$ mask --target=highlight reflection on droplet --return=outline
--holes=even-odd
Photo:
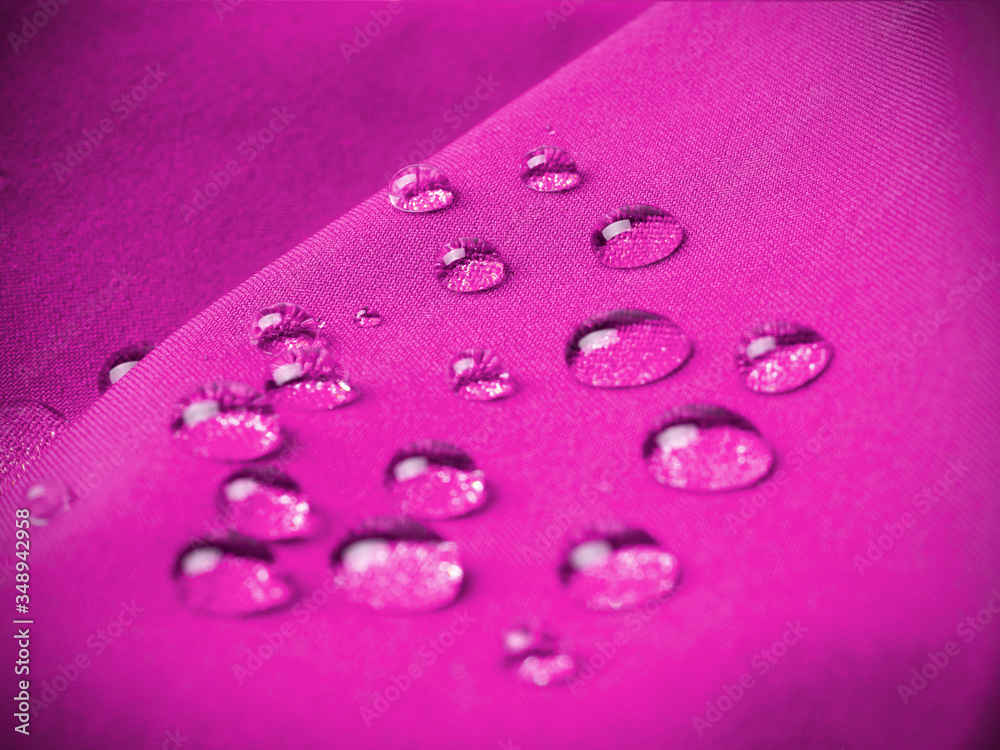
[[[297,484],[288,476],[272,467],[241,470],[229,476],[220,486],[218,505],[233,530],[244,536],[266,541],[299,539],[308,536],[314,529],[314,518],[310,512],[310,507]]]
[[[98,382],[98,390],[102,394],[134,368],[152,349],[150,345],[139,344],[126,347],[112,354],[104,363],[99,371]]]
[[[559,192],[571,189],[580,183],[580,176],[573,158],[565,151],[557,147],[546,146],[534,149],[526,154],[520,165],[520,176],[525,185],[534,190],[541,192]]]
[[[389,184],[389,200],[392,205],[402,211],[414,213],[422,213],[440,210],[450,205],[455,197],[447,176],[438,168],[429,164],[418,164],[405,167],[395,174]]]
[[[738,371],[745,386],[756,393],[767,394],[784,393],[802,387],[820,375],[827,367],[833,356],[833,347],[814,330],[795,323],[780,321],[758,325],[744,334],[736,351],[736,362]]]
[[[577,673],[577,660],[552,635],[541,630],[537,623],[533,623],[508,630],[503,635],[503,646],[506,664],[520,681],[541,687],[562,684]]]
[[[633,608],[651,599],[663,599],[672,592],[679,578],[680,568],[676,557],[660,547],[648,533],[618,524],[605,523],[576,535],[569,546],[559,570],[559,575],[571,599],[591,610],[612,611]]]
[[[740,415],[718,406],[698,404],[676,408],[660,419],[643,444],[643,453],[649,469],[657,481],[675,488],[696,491],[722,491],[738,489],[755,484],[768,474],[774,462],[773,452],[756,428]]]
[[[510,396],[515,391],[515,385],[509,374],[503,366],[498,356],[489,350],[469,349],[461,352],[454,358],[450,366],[452,390],[455,394],[472,401],[493,401]]]
[[[459,517],[481,508],[486,499],[484,473],[477,468],[469,455],[454,446],[438,441],[425,441],[412,444],[398,451],[391,460],[386,472],[386,483],[402,513],[413,518],[436,520]]]
[[[276,408],[306,411],[321,411],[334,409],[356,400],[357,392],[343,377],[331,354],[325,348],[317,346],[302,346],[285,352],[270,363],[271,378],[267,384],[268,395]]]
[[[184,399],[176,408],[172,427],[175,438],[186,445],[196,456],[222,461],[237,461],[258,458],[276,449],[280,443],[281,436],[278,416],[257,392],[248,386],[238,383],[219,382],[205,385]]]
[[[300,346],[312,344],[317,336],[317,322],[313,316],[297,305],[289,303],[281,303],[262,309],[257,315],[251,328],[250,337],[252,342],[262,350],[269,353],[279,353]]]
[[[469,237],[461,237],[451,241],[442,250],[435,265],[435,273],[441,284],[451,291],[462,293],[469,293],[483,291],[499,284],[505,279],[506,266],[491,244],[482,239]]]
[[[678,249],[684,239],[684,230],[676,219],[661,209],[647,205],[630,205],[618,209],[604,216],[591,235],[592,248],[600,262],[611,268],[633,268],[652,264],[668,256]]]
[[[354,317],[354,324],[360,328],[372,328],[381,324],[382,318],[379,313],[367,307],[358,310]]]
[[[692,351],[691,341],[671,321],[659,315],[641,310],[614,310],[590,319],[579,326],[567,344],[565,358],[573,376],[583,384],[600,388],[617,388],[643,385],[665,377],[684,365]]]
[[[287,604],[294,598],[294,588],[289,580],[273,572],[274,556],[263,546],[246,539],[233,538],[229,540],[197,542],[187,548],[178,556],[173,573],[183,601],[191,609],[201,614],[231,617],[242,617],[261,613]]]
[[[464,575],[456,543],[442,539],[439,535],[413,521],[396,518],[378,518],[370,520],[349,534],[336,548],[332,556],[335,584],[343,590],[350,601],[381,611],[418,613],[439,609],[453,602],[459,593]]]

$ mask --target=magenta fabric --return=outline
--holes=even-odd
[[[62,476],[81,498],[72,512],[32,532],[33,691],[69,672],[78,653],[90,662],[31,722],[33,748],[164,747],[179,734],[187,747],[518,748],[967,748],[992,746],[1000,655],[998,535],[997,248],[997,14],[989,4],[711,3],[656,5],[433,156],[458,191],[455,205],[435,215],[403,215],[378,192],[207,307],[80,416],[31,464],[5,499],[7,514],[27,486],[41,477]],[[287,611],[245,620],[200,618],[181,607],[168,573],[186,539],[213,517],[216,485],[233,468],[187,456],[167,430],[174,404],[203,382],[223,378],[262,386],[267,360],[247,339],[256,310],[281,300],[299,303],[326,322],[324,333],[363,398],[329,415],[282,414],[292,447],[281,463],[332,521],[323,539],[275,549],[279,565],[312,597],[329,573],[329,553],[346,530],[370,516],[393,512],[381,476],[396,448],[417,439],[442,439],[466,448],[487,475],[493,502],[481,514],[430,526],[458,544],[471,579],[461,599],[448,609],[417,617],[378,615],[332,597],[303,622]],[[657,486],[642,464],[641,445],[658,414],[690,401],[717,403],[748,417],[776,449],[778,472],[760,487],[714,496]],[[609,517],[644,528],[677,556],[685,573],[676,594],[648,618],[585,612],[569,602],[557,578],[558,548],[575,526]],[[562,352],[576,325],[595,313],[627,305],[667,315],[695,340],[695,355],[681,371],[655,384],[621,391],[588,390],[569,375]],[[802,391],[768,398],[743,389],[734,372],[733,349],[748,324],[786,316],[819,330],[836,348],[830,369]],[[652,203],[679,217],[688,237],[675,256],[646,268],[621,271],[597,263],[588,236],[604,212],[631,203]],[[514,682],[501,665],[500,633],[532,616],[566,639],[594,671],[583,686],[542,689]],[[434,254],[456,234],[487,237],[510,263],[505,284],[480,295],[452,295],[433,278]],[[521,390],[506,402],[468,403],[448,392],[447,365],[459,349],[486,346],[501,355]],[[548,141],[573,153],[584,175],[580,187],[566,194],[538,195],[519,183],[516,164],[524,151]],[[248,679],[234,674],[288,620],[295,630]],[[472,623],[431,665],[421,651],[458,618]],[[100,652],[90,645],[126,607],[136,611],[134,622]],[[365,305],[385,316],[378,328],[357,329],[351,315]],[[928,664],[944,660],[912,695],[900,694]],[[395,685],[401,693],[376,719],[364,717]],[[552,526],[556,542],[538,555],[524,553]],[[420,664],[423,676],[400,689],[410,664]]]
[[[0,295],[18,311],[10,332],[0,339],[0,357],[13,364],[0,372],[0,391],[5,407],[37,413],[37,402],[71,419],[98,398],[97,373],[107,356],[137,342],[159,343],[215,299],[379,189],[400,166],[429,155],[642,11],[645,3],[587,3],[564,16],[556,3],[296,2],[73,2],[46,4],[52,18],[28,39],[23,17],[45,12],[36,5],[6,4],[0,11],[0,114],[4,157],[0,165]],[[259,135],[273,124],[279,129],[266,144]]]

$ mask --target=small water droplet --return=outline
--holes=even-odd
[[[279,418],[259,394],[248,386],[238,383],[219,382],[207,384],[190,395],[178,405],[172,427],[176,439],[183,441],[195,456],[223,461],[238,461],[258,458],[276,449],[280,442]]]
[[[138,344],[126,347],[116,352],[106,360],[100,370],[98,380],[98,390],[102,394],[115,383],[130,371],[142,359],[153,349],[150,345]]]
[[[536,622],[508,630],[503,635],[503,645],[506,663],[520,681],[542,687],[563,683],[576,674],[577,666],[576,659],[551,635],[542,631]]]
[[[317,336],[317,320],[297,304],[281,303],[263,309],[259,312],[251,330],[251,341],[262,350],[269,353],[279,353],[300,346],[313,344]]]
[[[357,392],[343,377],[335,361],[325,348],[317,346],[302,346],[286,352],[275,359],[270,365],[271,377],[267,384],[268,394],[273,404],[279,408],[304,411],[314,411],[331,410],[356,400]]]
[[[663,599],[673,590],[678,580],[680,571],[676,557],[661,548],[647,532],[611,523],[606,523],[577,535],[571,544],[559,571],[560,578],[571,599],[591,610],[610,611],[633,608],[652,599]]]
[[[483,239],[464,237],[453,240],[443,248],[435,265],[435,272],[442,285],[453,292],[466,293],[482,291],[494,287],[502,282],[506,273],[506,266],[493,247]]]
[[[405,167],[395,174],[389,185],[389,202],[395,207],[406,212],[429,212],[442,209],[450,205],[454,199],[454,194],[447,176],[435,166],[424,163]]]
[[[307,536],[315,529],[314,517],[310,512],[310,507],[297,484],[288,476],[274,468],[253,468],[237,472],[229,476],[220,487],[218,505],[229,522],[230,528],[242,535],[261,540],[288,540]]]
[[[526,154],[520,165],[520,176],[525,185],[534,190],[541,192],[556,192],[568,190],[579,184],[580,176],[573,158],[565,151],[559,148],[546,146],[534,149]]]
[[[592,318],[580,325],[567,345],[565,356],[571,372],[575,378],[585,385],[601,388],[617,388],[643,385],[665,377],[681,367],[691,355],[692,347],[690,340],[668,319],[656,314],[640,310],[625,309],[612,311]]]
[[[769,473],[774,461],[772,450],[752,424],[740,415],[718,406],[695,404],[674,409],[662,417],[643,443],[643,454],[650,470],[657,481],[675,488],[693,491],[723,491],[737,489],[753,485]]]
[[[359,310],[354,317],[354,322],[357,327],[362,328],[368,328],[375,327],[381,324],[382,320],[381,314],[366,307]]]
[[[349,600],[383,611],[424,612],[447,606],[458,596],[464,575],[456,543],[444,539],[416,522],[397,518],[377,518],[370,520],[348,535],[335,550],[332,556],[335,583],[344,590]]]
[[[273,572],[273,555],[263,546],[251,540],[234,537],[224,541],[201,541],[190,546],[179,555],[174,568],[174,577],[178,584],[182,599],[188,607],[199,613],[230,617],[240,617],[257,614],[288,604],[294,597],[294,588],[289,580]]]
[[[634,268],[651,264],[668,256],[678,249],[684,237],[684,231],[676,219],[661,209],[646,205],[629,205],[604,216],[597,228],[593,231],[591,240],[593,249],[601,263],[612,268]]]
[[[471,349],[460,352],[451,362],[451,383],[453,392],[467,400],[486,401],[501,399],[511,395],[515,389],[515,385],[509,374],[503,367],[499,357],[488,350]]]
[[[550,124],[545,124],[545,129],[548,134],[554,134],[555,130],[554,126]]]
[[[831,361],[833,354],[832,346],[821,336],[812,329],[793,323],[779,321],[758,325],[743,335],[736,353],[737,369],[745,386],[756,393],[769,394],[785,393],[803,386],[820,375]]]
[[[386,483],[397,502],[402,513],[415,518],[428,519],[443,519],[459,517],[480,508],[486,501],[484,474],[467,454],[454,446],[438,441],[428,441],[415,443],[396,452],[386,470]]]
[[[47,526],[54,517],[69,510],[74,500],[72,493],[62,481],[55,479],[46,479],[38,482],[29,487],[25,494],[25,498],[29,512],[29,519],[31,524],[37,526]]]

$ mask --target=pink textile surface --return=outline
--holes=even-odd
[[[1000,626],[989,608],[1000,590],[998,438],[997,117],[997,13],[987,4],[713,3],[656,5],[430,158],[450,177],[458,199],[444,211],[423,215],[397,212],[381,190],[216,301],[171,336],[63,432],[28,468],[4,502],[9,510],[33,481],[61,476],[80,498],[72,511],[31,532],[32,691],[45,703],[31,720],[32,748],[164,747],[180,733],[185,747],[518,748],[988,748],[1000,685]],[[204,532],[219,482],[235,467],[190,456],[168,430],[174,406],[202,383],[226,378],[262,388],[270,358],[252,346],[248,334],[259,309],[287,300],[325,321],[322,334],[362,397],[333,413],[281,413],[290,450],[277,459],[329,521],[316,540],[273,548],[277,563],[312,603],[330,569],[330,551],[365,518],[394,512],[382,475],[397,449],[416,440],[441,439],[467,450],[487,477],[490,503],[475,516],[427,524],[457,545],[470,579],[454,606],[418,617],[373,613],[334,594],[305,618],[286,610],[246,619],[205,618],[181,606],[170,571],[187,538]],[[656,484],[643,464],[642,444],[659,414],[689,402],[717,403],[749,419],[775,449],[777,472],[757,487],[721,494],[685,492]],[[569,600],[558,576],[559,548],[580,525],[611,518],[645,530],[676,556],[684,573],[674,593],[654,615],[588,612]],[[664,380],[633,389],[591,390],[571,377],[564,344],[585,318],[621,306],[665,314],[695,341],[692,359]],[[774,396],[755,394],[738,383],[732,352],[745,328],[778,317],[815,327],[836,351],[828,371],[801,390]],[[622,205],[652,203],[678,217],[687,237],[674,256],[643,269],[615,270],[598,263],[588,242],[601,216]],[[515,681],[502,665],[501,632],[537,616],[592,669],[580,684],[540,688]],[[450,293],[433,276],[434,257],[455,236],[486,237],[508,263],[503,284],[476,296]],[[480,404],[450,392],[447,364],[467,347],[489,348],[502,358],[519,390],[506,400]],[[584,175],[577,189],[550,195],[528,191],[516,176],[521,155],[542,143],[567,149]],[[432,662],[426,645],[459,622],[467,623]],[[366,305],[384,316],[380,327],[358,328],[351,314]],[[128,626],[108,628],[129,607]]]

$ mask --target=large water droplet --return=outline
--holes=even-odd
[[[278,447],[280,440],[279,417],[257,392],[248,386],[238,383],[208,383],[178,404],[172,426],[176,438],[184,442],[193,453],[200,457],[223,461],[249,460],[265,455]]]
[[[46,479],[38,482],[29,487],[25,494],[25,498],[29,512],[30,524],[37,526],[44,526],[49,524],[54,517],[69,510],[74,500],[72,493],[62,481],[55,479]]]
[[[615,524],[606,524],[580,534],[571,545],[559,570],[560,578],[573,600],[589,609],[601,611],[609,611],[632,608],[654,598],[664,598],[675,588],[679,575],[679,564],[675,557],[661,548],[651,536],[645,532]]]
[[[261,613],[289,603],[294,595],[294,588],[287,579],[274,573],[272,567],[274,556],[263,546],[249,540],[234,538],[226,541],[204,541],[195,543],[180,554],[174,568],[174,576],[185,604],[199,613],[231,617],[240,617]]]
[[[490,244],[478,238],[463,237],[451,241],[442,251],[435,265],[435,273],[442,284],[451,291],[466,293],[482,291],[498,285],[505,277],[505,265]]]
[[[272,403],[279,408],[307,411],[317,411],[333,409],[355,400],[357,393],[342,376],[336,363],[328,351],[321,347],[303,346],[284,353],[271,363],[271,379],[266,386]]]
[[[314,529],[314,518],[310,513],[310,507],[297,484],[288,476],[274,469],[256,468],[240,471],[230,476],[221,484],[218,503],[233,530],[245,536],[263,540],[288,540],[308,536]]]
[[[574,159],[565,151],[556,147],[539,147],[527,153],[520,166],[520,178],[531,189],[542,192],[556,192],[571,189],[581,181]]]
[[[497,356],[488,350],[469,349],[459,353],[451,363],[451,382],[453,392],[468,400],[485,401],[500,399],[512,394],[516,388],[513,381]]]
[[[774,459],[772,451],[759,432],[748,420],[722,407],[698,404],[676,408],[663,416],[644,442],[643,454],[654,477],[660,482],[675,488],[696,491],[725,491],[751,486],[769,473]]]
[[[456,447],[437,441],[418,442],[398,451],[392,458],[386,472],[386,482],[402,513],[415,518],[430,519],[444,519],[462,516],[480,508],[486,501],[484,473],[476,467],[470,456]]]
[[[368,328],[375,327],[381,324],[382,318],[379,313],[366,307],[361,309],[354,315],[354,322],[357,327],[362,328]]]
[[[654,313],[627,309],[613,311],[590,319],[581,325],[567,344],[565,356],[571,372],[575,378],[586,385],[602,388],[617,388],[644,385],[669,375],[684,364],[692,352],[691,342],[671,321]]]
[[[394,207],[407,212],[429,212],[443,209],[453,202],[454,194],[447,176],[435,166],[426,163],[403,167],[391,180],[389,186],[389,201]]]
[[[99,372],[98,383],[99,392],[103,393],[132,369],[142,359],[152,350],[151,346],[140,344],[126,347],[116,352],[107,359]]]
[[[598,227],[593,231],[591,240],[593,249],[601,263],[612,268],[633,268],[647,265],[667,257],[679,247],[684,237],[684,230],[675,218],[658,208],[646,205],[631,205],[619,209],[604,216]]]
[[[332,557],[335,582],[353,602],[367,605],[377,610],[407,612],[423,612],[438,609],[451,603],[458,596],[464,575],[455,542],[447,541],[425,527],[412,521],[395,518],[372,519],[349,535],[335,550]]]
[[[783,322],[774,322],[758,325],[743,335],[736,353],[737,368],[743,382],[752,391],[765,394],[783,393],[799,388],[817,377],[827,367],[833,356],[832,346],[815,331],[795,323]]]
[[[506,631],[503,635],[503,642],[506,664],[512,669],[519,680],[538,686],[556,685],[565,682],[577,672],[576,659],[549,634],[541,631],[537,624],[530,624]]]
[[[289,303],[282,303],[261,309],[251,330],[251,341],[261,349],[269,353],[278,353],[300,346],[312,344],[317,337],[317,322],[313,316],[297,305]]]

